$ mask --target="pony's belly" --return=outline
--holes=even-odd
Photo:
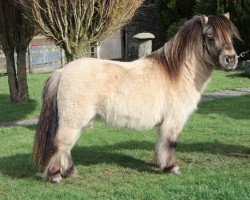
[[[122,116],[118,117],[110,117],[105,119],[105,121],[113,126],[124,128],[136,129],[137,130],[150,129],[154,127],[155,125],[159,124],[159,121],[155,120],[145,120],[141,118],[134,118],[130,116]]]
[[[101,115],[101,116],[106,122],[107,123],[113,126],[124,128],[128,128],[140,130],[145,129],[150,129],[157,125],[162,121],[162,117],[159,116],[161,115],[155,115],[151,112],[152,113],[140,113],[142,114],[137,113],[121,112],[114,111],[108,110],[110,111],[103,112],[103,111],[98,113]]]

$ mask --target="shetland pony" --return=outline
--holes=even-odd
[[[179,174],[179,168],[176,161],[175,151],[180,132],[191,113],[196,109],[203,90],[213,70],[215,65],[227,70],[236,68],[237,62],[237,56],[232,43],[232,37],[240,38],[239,33],[227,14],[212,16],[197,16],[186,22],[174,37],[156,52],[132,62],[122,62],[89,58],[79,59],[69,63],[66,67],[58,70],[47,80],[44,88],[42,109],[36,132],[33,154],[34,162],[37,168],[45,170],[43,176],[45,180],[53,182],[60,182],[63,177],[70,177],[77,174],[71,155],[71,150],[80,135],[82,128],[86,127],[98,113],[107,123],[115,126],[136,129],[148,129],[160,124],[160,129],[156,146],[155,162],[162,172],[171,172],[175,174]]]

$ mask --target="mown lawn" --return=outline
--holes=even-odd
[[[103,122],[95,122],[95,130],[87,130],[80,138],[73,150],[73,157],[79,174],[77,178],[64,180],[62,184],[56,185],[45,182],[41,179],[41,173],[35,173],[30,158],[35,127],[22,127],[0,128],[0,199],[109,199],[212,199],[250,199],[250,193],[250,147],[250,108],[250,94],[246,96],[202,102],[199,106],[198,110],[190,119],[181,136],[177,151],[179,163],[183,172],[178,177],[171,174],[160,174],[151,161],[153,156],[156,137],[155,130],[137,132],[133,130],[119,129],[108,127]]]
[[[121,199],[222,199],[250,199],[250,133],[250,94],[245,96],[223,99],[218,99],[200,103],[197,112],[191,117],[182,133],[177,150],[177,154],[182,173],[178,177],[171,174],[160,174],[157,167],[152,164],[157,129],[139,132],[132,130],[111,128],[98,121],[94,124],[95,130],[88,129],[84,132],[74,148],[72,154],[79,174],[77,178],[64,180],[59,186],[45,182],[41,179],[41,173],[36,173],[30,160],[35,126],[0,128],[0,199]],[[40,100],[42,83],[49,75],[29,75],[30,94],[32,101],[26,105],[14,105],[8,103],[6,77],[0,77],[0,121],[6,121],[16,119],[37,117],[40,110]],[[239,76],[237,71],[228,73],[217,71],[207,91],[215,91],[250,86],[249,79]]]
[[[221,91],[229,89],[233,89],[250,87],[250,78],[246,77],[242,71],[228,71],[215,70],[213,73],[211,81],[206,90],[206,92],[212,92]]]
[[[16,104],[10,103],[9,92],[7,78],[6,76],[2,77],[0,77],[0,122],[3,121],[9,121],[21,119],[26,118],[35,118],[39,116],[40,111],[41,107],[41,102],[42,90],[45,80],[51,75],[49,74],[35,74],[31,75],[28,75],[28,83],[30,100],[28,104]]]

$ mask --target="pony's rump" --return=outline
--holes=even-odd
[[[49,77],[45,83],[45,84],[43,92],[43,104],[36,131],[33,150],[33,159],[35,166],[39,169],[43,169],[46,164],[53,153],[56,149],[56,146],[54,145],[54,141],[58,126],[58,119],[57,96],[57,91],[61,74],[58,70],[57,72],[53,74],[50,78]]]

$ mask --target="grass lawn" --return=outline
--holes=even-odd
[[[215,70],[213,73],[211,81],[206,90],[206,92],[212,92],[221,91],[229,89],[233,89],[250,87],[250,78],[246,77],[243,73],[242,71],[232,71],[226,72],[228,71]]]
[[[28,83],[30,100],[28,104],[14,104],[10,103],[10,101],[8,85],[7,77],[5,76],[0,78],[0,121],[8,121],[21,119],[26,118],[35,118],[39,116],[41,107],[41,98],[43,85],[45,81],[49,76],[51,74],[36,74],[32,75],[28,75]]]
[[[41,98],[42,90],[44,82],[51,74],[35,74],[33,75],[28,75],[29,94],[31,99],[29,103],[25,105],[15,104],[11,104],[9,98],[9,94],[7,82],[7,77],[0,77],[0,121],[8,121],[21,119],[26,118],[37,118],[39,115],[41,107]],[[223,71],[215,70],[211,81],[207,88],[206,92],[211,92],[220,91],[228,89],[233,89],[246,87],[250,87],[250,78],[244,77],[240,71],[227,72]]]
[[[84,132],[74,148],[72,154],[79,174],[77,178],[64,180],[62,184],[56,185],[45,182],[41,179],[41,173],[35,172],[30,159],[35,126],[0,128],[0,199],[122,199],[227,199],[250,199],[250,136],[249,132],[250,128],[250,94],[245,96],[223,99],[218,99],[200,103],[198,110],[189,120],[180,138],[180,142],[177,149],[177,154],[182,173],[179,177],[171,174],[160,174],[157,167],[151,163],[154,152],[154,147],[156,140],[156,129],[138,132],[133,130],[119,129],[108,127],[102,122],[95,122],[95,129]],[[6,77],[0,77],[0,121],[5,121],[37,117],[40,111],[41,101],[41,93],[43,82],[50,74],[41,74],[39,75],[29,75],[29,83],[31,102],[26,105],[9,104],[9,100]],[[229,72],[215,71],[212,81],[206,91],[210,92],[245,87],[250,87],[250,79],[242,77],[239,72]]]
[[[225,99],[218,99],[201,103],[197,111],[188,122],[180,138],[180,142],[177,149],[178,161],[182,171],[181,175],[163,174],[158,173],[158,168],[151,163],[156,137],[155,130],[137,132],[133,130],[119,129],[108,127],[103,122],[95,122],[95,130],[88,130],[83,133],[73,150],[73,157],[79,174],[77,178],[64,180],[59,186],[45,182],[41,179],[41,174],[34,171],[30,158],[35,127],[22,127],[0,128],[0,199],[87,199],[161,199],[212,199],[225,199],[229,200],[242,199],[250,199],[250,147],[250,108],[250,95],[238,97]]]

